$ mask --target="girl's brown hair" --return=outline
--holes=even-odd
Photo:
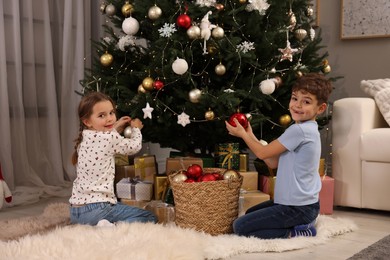
[[[318,105],[329,102],[328,101],[328,99],[333,89],[331,82],[322,74],[318,73],[309,73],[305,75],[304,75],[296,80],[295,84],[293,85],[292,90],[293,92],[296,91],[300,90],[309,92],[311,94],[315,95],[318,101]]]
[[[75,144],[74,148],[75,150],[72,156],[72,164],[76,166],[78,159],[78,147],[82,140],[82,134],[83,130],[87,128],[84,124],[82,120],[88,119],[91,115],[92,114],[94,105],[99,102],[104,101],[110,101],[115,109],[115,105],[113,100],[108,96],[107,95],[100,92],[91,92],[82,97],[78,107],[79,125],[79,133],[78,138],[74,140]]]

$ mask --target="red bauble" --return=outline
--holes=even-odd
[[[164,87],[164,83],[162,81],[158,80],[156,80],[155,82],[154,80],[153,87],[157,90],[159,90],[163,88]]]
[[[228,122],[233,126],[236,127],[236,125],[234,121],[233,120],[235,117],[241,125],[245,128],[249,127],[248,126],[248,120],[245,114],[239,113],[235,113],[231,115]]]
[[[191,18],[186,14],[182,14],[178,16],[177,21],[177,25],[180,27],[187,29],[191,26]]]
[[[204,174],[201,179],[202,182],[212,181],[216,181],[217,180],[215,176],[211,173],[206,173],[208,174]]]
[[[189,178],[196,179],[197,179],[202,175],[203,171],[203,170],[201,166],[197,164],[193,164],[188,167],[186,174]]]
[[[193,183],[196,181],[194,179],[190,178],[187,179],[183,182],[189,183]]]
[[[218,173],[212,173],[216,179],[217,180],[223,180],[223,175],[222,175]]]

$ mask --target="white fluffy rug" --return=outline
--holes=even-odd
[[[148,224],[136,223],[131,224],[121,223],[111,227],[105,227],[74,225],[59,227],[43,234],[28,235],[19,239],[6,242],[0,242],[0,259],[92,259],[96,260],[119,259],[144,259],[151,260],[170,259],[174,260],[189,259],[219,259],[245,253],[278,252],[307,248],[324,243],[332,237],[353,231],[358,227],[350,220],[320,215],[317,224],[317,237],[303,238],[264,240],[253,238],[240,237],[235,235],[225,235],[213,236],[191,230],[179,228],[173,225]]]

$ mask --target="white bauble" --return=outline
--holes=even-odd
[[[152,20],[156,20],[161,17],[162,13],[162,12],[161,8],[156,5],[152,6],[148,11],[148,17]]]
[[[201,35],[201,31],[199,27],[195,25],[192,26],[188,29],[186,33],[187,33],[187,36],[192,40],[199,39]]]
[[[131,126],[127,126],[124,130],[124,131],[123,133],[125,138],[131,138],[132,130]]]
[[[139,28],[139,23],[135,18],[129,17],[125,19],[122,24],[122,30],[128,35],[134,35],[138,32]]]
[[[275,86],[275,81],[271,79],[267,79],[262,81],[259,86],[261,92],[266,95],[272,94],[274,92],[276,85]]]
[[[187,72],[188,68],[188,64],[185,59],[178,58],[173,62],[172,67],[172,69],[176,74],[181,75],[182,75]]]
[[[201,90],[197,89],[194,89],[189,92],[189,98],[192,103],[198,103],[200,99],[202,94]]]
[[[116,14],[116,9],[114,5],[113,4],[109,4],[105,9],[105,11],[108,16],[112,16]]]

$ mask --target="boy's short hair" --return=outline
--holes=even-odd
[[[326,78],[323,74],[317,73],[309,73],[304,75],[297,79],[292,88],[292,92],[298,91],[300,90],[305,91],[313,95],[315,95],[318,101],[318,104],[327,103],[329,97],[333,89],[333,87],[331,81]]]

